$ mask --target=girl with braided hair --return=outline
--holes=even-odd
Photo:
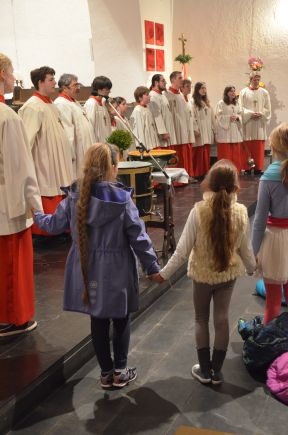
[[[90,147],[85,155],[83,177],[66,190],[67,197],[61,202],[53,215],[34,212],[34,219],[39,227],[51,233],[60,233],[71,228],[72,244],[66,263],[64,292],[64,310],[86,313],[91,316],[91,333],[97,359],[101,368],[101,376],[100,380],[102,388],[123,387],[136,378],[136,368],[127,368],[127,362],[130,334],[130,313],[138,309],[138,277],[136,257],[138,257],[146,274],[151,275],[160,271],[151,241],[145,231],[144,225],[131,198],[132,189],[126,188],[121,184],[116,182],[118,159],[118,152],[115,146],[102,143],[98,143]],[[113,324],[113,342],[114,362],[110,353],[109,330],[111,319]]]
[[[193,296],[196,326],[196,344],[199,363],[192,366],[192,376],[204,384],[208,383],[219,384],[223,382],[223,377],[221,370],[225,358],[229,340],[229,326],[228,317],[230,301],[236,278],[244,274],[245,266],[248,273],[252,274],[256,266],[249,235],[249,223],[246,206],[238,203],[236,193],[239,189],[237,169],[232,162],[223,159],[214,164],[208,173],[202,185],[205,190],[202,201],[196,203],[189,216],[175,252],[167,264],[159,273],[150,278],[160,283],[169,278],[184,262],[188,260],[188,266],[187,275],[193,279]],[[213,353],[210,360],[210,347],[209,324],[210,305],[213,298],[213,305],[215,336]]]

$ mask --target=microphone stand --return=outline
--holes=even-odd
[[[155,165],[164,175],[167,180],[167,184],[170,186],[171,182],[171,179],[167,173],[161,166],[158,162],[146,147],[139,139],[134,133],[128,122],[122,116],[113,105],[109,102],[109,97],[104,96],[109,105],[115,112],[118,116],[120,120],[132,135],[138,144],[136,147],[140,151],[141,155],[145,151],[149,156]]]

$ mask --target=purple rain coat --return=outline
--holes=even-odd
[[[78,245],[78,234],[76,222],[76,203],[79,197],[79,191],[76,183],[66,190],[67,198],[61,201],[53,215],[35,212],[34,221],[40,228],[54,234],[61,233],[70,228],[72,240],[72,244],[67,259],[65,271],[64,296],[64,310],[80,312],[88,314],[98,318],[123,318],[130,312],[137,311],[139,304],[139,295],[138,274],[136,256],[138,257],[145,273],[149,275],[158,272],[160,268],[150,239],[145,230],[144,223],[139,217],[138,211],[131,198],[132,189],[128,189],[119,183],[97,182],[92,185],[90,201],[87,220],[89,253],[88,270],[90,306],[83,305],[82,296],[84,287],[80,263]]]

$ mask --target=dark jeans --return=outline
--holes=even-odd
[[[96,356],[102,372],[107,372],[112,370],[113,368],[118,369],[122,369],[126,367],[130,338],[130,317],[129,314],[126,318],[112,319],[113,325],[113,337],[112,342],[113,344],[114,364],[111,355],[109,331],[110,333],[110,319],[106,319],[96,318],[91,316],[91,334]]]

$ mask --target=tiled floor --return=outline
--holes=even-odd
[[[8,341],[0,341],[0,408],[5,406],[6,402],[16,396],[28,385],[82,340],[89,335],[89,318],[79,314],[62,312],[63,280],[65,261],[70,243],[69,238],[58,237],[44,240],[38,240],[34,242],[35,252],[36,311],[35,317],[38,322],[38,329],[27,336]],[[178,240],[190,210],[195,202],[201,198],[201,193],[198,185],[191,185],[176,188],[173,202],[174,208],[175,235]],[[239,194],[239,200],[248,206],[254,205],[257,193],[258,178],[244,177],[241,180],[241,190]],[[163,230],[155,229],[148,229],[156,249],[161,249],[163,238]],[[142,276],[141,281],[141,291],[151,284]]]
[[[225,383],[220,387],[204,386],[190,376],[191,365],[196,361],[194,341],[194,320],[191,281],[184,277],[163,296],[134,324],[130,349],[130,364],[138,367],[138,378],[134,383],[124,389],[116,391],[102,391],[99,385],[99,369],[94,358],[72,377],[66,384],[43,403],[10,434],[17,435],[39,434],[43,435],[88,434],[125,435],[130,434],[172,435],[180,425],[216,430],[241,435],[286,435],[287,431],[286,418],[287,408],[268,394],[264,384],[259,383],[248,374],[241,360],[242,341],[237,331],[237,321],[239,317],[251,318],[257,313],[262,313],[264,304],[260,298],[253,295],[255,284],[254,278],[242,278],[238,280],[232,299],[230,314],[230,346],[224,366]]]

